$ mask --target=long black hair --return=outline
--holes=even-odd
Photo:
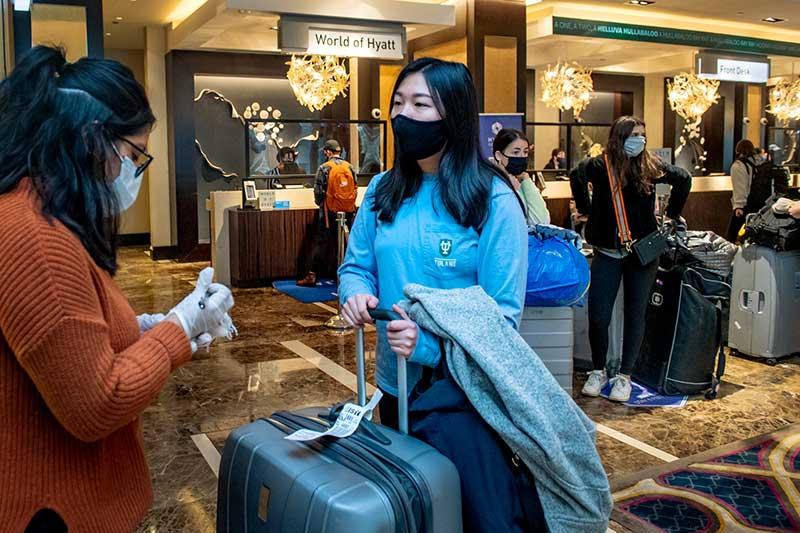
[[[660,159],[644,150],[637,156],[632,158],[627,156],[624,146],[626,140],[638,126],[647,127],[641,119],[631,116],[621,116],[613,124],[609,136],[609,141],[606,152],[622,187],[632,184],[638,193],[644,196],[651,194],[654,186],[654,181],[663,174],[663,164]]]
[[[139,134],[152,128],[155,120],[144,90],[128,68],[113,60],[84,58],[74,63],[67,63],[63,49],[38,45],[24,55],[10,75],[0,85],[0,195],[13,190],[23,178],[29,177],[39,197],[44,215],[57,219],[77,236],[97,265],[112,274],[117,271],[116,245],[118,222],[118,206],[107,175],[107,160],[117,157],[112,144],[121,137]]]
[[[479,152],[478,102],[472,77],[469,71],[463,64],[431,58],[423,58],[406,65],[399,75],[392,92],[392,99],[404,80],[411,75],[418,72],[423,75],[429,87],[434,104],[442,117],[446,138],[437,178],[441,197],[446,209],[461,226],[479,230],[487,218],[490,204],[493,178],[497,176],[513,190],[508,176],[484,159]],[[403,201],[417,194],[422,181],[422,171],[416,161],[404,155],[396,137],[394,144],[395,153],[393,167],[381,180],[376,189],[374,209],[381,221],[392,222]]]

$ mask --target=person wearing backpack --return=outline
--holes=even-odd
[[[311,269],[303,279],[297,282],[297,286],[310,287],[316,286],[318,273],[335,269],[337,265],[326,265],[326,261],[331,255],[330,250],[338,241],[337,212],[346,213],[346,224],[351,227],[356,209],[356,201],[358,188],[355,170],[350,163],[341,158],[341,147],[337,140],[331,139],[324,144],[323,152],[328,160],[319,167],[316,175],[314,191],[315,195],[315,202],[319,208],[319,224],[312,252]]]
[[[733,210],[726,238],[731,242],[736,242],[740,231],[746,220],[748,214],[756,212],[765,204],[766,200],[771,194],[771,166],[763,159],[757,156],[756,149],[752,141],[745,139],[736,144],[736,159],[732,165],[730,170],[732,186],[732,206]],[[760,200],[760,205],[756,206]]]

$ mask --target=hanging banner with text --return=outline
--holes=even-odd
[[[354,57],[388,59],[403,59],[403,35],[398,33],[380,33],[334,30],[330,29],[308,28],[308,46],[307,53],[319,55],[332,55],[342,57]]]
[[[800,57],[800,43],[768,40],[698,31],[645,26],[603,21],[596,21],[557,17],[553,17],[553,34],[578,36],[669,44],[698,47],[726,51],[742,52],[756,54]]]
[[[493,156],[493,152],[492,148],[494,140],[500,130],[508,128],[524,131],[524,114],[479,114],[480,148],[481,154],[484,158],[488,159]]]

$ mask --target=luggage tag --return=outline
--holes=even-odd
[[[344,438],[353,434],[359,426],[362,420],[366,416],[370,421],[372,412],[381,400],[383,394],[378,388],[368,404],[364,406],[360,406],[350,403],[344,405],[336,421],[333,426],[324,432],[320,432],[304,429],[299,430],[285,437],[286,440],[297,441],[308,441],[315,440],[324,436],[331,436],[339,438]]]

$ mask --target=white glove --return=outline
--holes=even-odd
[[[792,206],[793,205],[793,201],[785,197],[781,197],[773,204],[772,209],[775,213],[780,215],[787,214]]]
[[[220,284],[212,283],[214,270],[210,267],[203,270],[199,275],[196,287],[187,297],[171,310],[178,318],[189,339],[194,339],[205,333],[215,336],[228,336],[228,332],[232,327],[232,322],[227,314],[234,305],[234,300],[229,288]]]
[[[143,333],[153,328],[166,318],[165,314],[158,314],[144,314],[137,316],[137,320],[140,328],[140,332]]]
[[[196,338],[191,340],[190,342],[192,354],[196,353],[199,349],[203,349],[208,353],[210,346],[214,339],[209,333],[204,333]]]

